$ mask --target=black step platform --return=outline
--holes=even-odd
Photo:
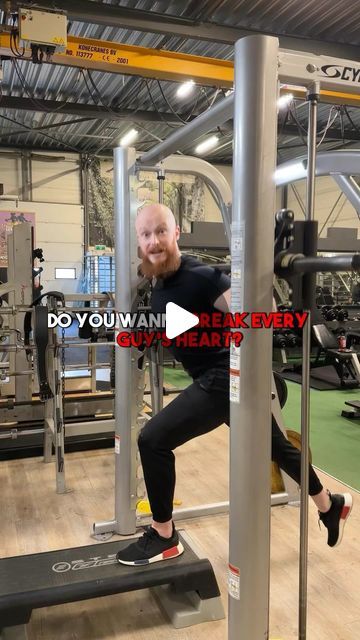
[[[0,631],[12,626],[27,624],[31,618],[32,610],[49,606],[163,585],[170,585],[170,589],[176,594],[195,592],[201,602],[214,602],[216,612],[220,594],[214,573],[209,560],[198,557],[191,547],[186,534],[180,536],[185,552],[177,558],[139,567],[120,565],[116,560],[116,552],[129,545],[129,540],[125,540],[23,556],[0,559]],[[210,614],[210,619],[218,619],[224,615]],[[206,619],[202,610],[199,622]]]

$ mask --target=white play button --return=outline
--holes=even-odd
[[[174,303],[171,302],[166,304],[166,319],[165,330],[167,339],[172,339],[198,324],[200,319],[195,315],[191,313]]]

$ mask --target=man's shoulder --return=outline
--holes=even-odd
[[[212,265],[206,264],[197,259],[192,256],[182,255],[182,268],[181,270],[183,274],[189,272],[191,273],[191,277],[204,279],[205,278],[209,281],[216,283],[221,280],[225,283],[230,282],[229,277],[222,272],[221,270],[216,268],[216,264]]]
[[[203,263],[192,255],[184,254],[182,252],[181,257],[181,268],[184,269],[188,270],[190,269],[199,267],[203,265]]]
[[[181,261],[181,269],[184,271],[190,271],[198,273],[199,275],[204,274],[214,274],[214,267],[206,264],[202,262],[198,259],[192,256],[186,254],[182,254]]]

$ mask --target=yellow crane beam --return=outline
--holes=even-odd
[[[65,53],[53,53],[50,63],[89,69],[112,73],[117,73],[178,82],[182,82],[190,79],[199,84],[227,89],[233,87],[234,77],[234,67],[233,62],[220,59],[197,56],[176,52],[148,48],[106,41],[81,38],[69,36]],[[335,104],[349,104],[360,106],[360,95],[354,95],[343,92],[320,90],[320,101]],[[4,31],[0,33],[0,55],[11,57],[15,57],[10,42],[10,34]],[[298,88],[293,92],[296,97],[305,98],[305,89]],[[26,49],[25,56],[31,58],[30,49]]]
[[[180,82],[190,79],[199,84],[227,88],[232,87],[234,71],[232,62],[219,59],[196,56],[170,51],[154,49],[98,40],[87,39],[69,36],[65,53],[56,53],[52,55],[51,62],[57,64],[92,69],[106,72],[140,76]],[[10,45],[10,35],[6,33],[0,33],[0,55],[15,57]],[[29,56],[31,50],[27,50],[25,55]]]

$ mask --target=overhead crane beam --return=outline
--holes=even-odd
[[[225,60],[190,55],[177,52],[147,48],[99,40],[87,39],[69,36],[66,51],[62,53],[55,53],[51,58],[51,62],[55,64],[91,69],[105,72],[139,76],[179,82],[190,79],[202,85],[214,86],[229,88],[233,86],[233,63]],[[10,44],[10,34],[2,32],[0,36],[0,55],[14,57]],[[29,56],[30,50],[25,55]]]
[[[154,49],[106,41],[81,38],[69,36],[66,51],[62,53],[55,53],[51,58],[50,63],[59,65],[90,69],[110,73],[117,73],[177,82],[181,82],[190,79],[201,85],[225,88],[233,87],[234,69],[232,61],[198,56],[171,51]],[[345,91],[331,91],[320,89],[320,101],[335,104],[352,104],[360,107],[360,95],[350,94]],[[16,57],[10,45],[10,34],[4,30],[0,35],[0,56]],[[305,97],[305,90],[299,88],[296,92],[297,97]],[[26,50],[25,57],[31,61],[30,51]]]

